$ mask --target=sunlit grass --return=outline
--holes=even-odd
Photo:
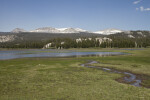
[[[134,73],[150,75],[150,49],[144,49],[146,50],[128,51],[124,50],[120,50],[121,52],[133,53],[130,55],[115,56],[105,57],[90,57],[68,58],[26,58],[20,59],[6,60],[0,61],[0,100],[150,100],[150,89],[142,87],[135,87],[127,84],[119,83],[114,80],[122,76],[120,74],[110,73],[105,72],[101,70],[94,69],[81,67],[80,64],[87,62],[89,60],[95,60],[101,63],[95,65],[102,66],[110,67],[122,70],[128,70],[134,72]],[[150,81],[148,80],[143,84],[149,85]],[[92,51],[95,49],[91,50]]]

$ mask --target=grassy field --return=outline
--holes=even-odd
[[[89,60],[95,60],[101,62],[98,64],[94,64],[97,66],[104,66],[114,68],[120,70],[126,70],[140,75],[144,74],[145,75],[150,76],[150,49],[138,50],[126,50],[104,49],[80,49],[80,51],[111,51],[113,52],[118,51],[130,53],[132,55],[113,56],[101,57],[90,57],[68,58],[28,58],[8,60],[1,60],[0,63],[0,100],[150,100],[150,89],[142,87],[135,87],[128,84],[120,83],[114,80],[122,76],[119,74],[105,72],[101,70],[94,69],[81,67],[80,64],[85,63]],[[150,86],[150,81],[149,77],[146,77],[142,84],[146,86]]]

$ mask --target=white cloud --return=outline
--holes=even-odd
[[[136,10],[139,10],[139,8],[136,8]]]
[[[141,11],[144,11],[144,7],[142,5],[140,8]]]
[[[145,8],[145,11],[150,11],[150,8]]]
[[[150,8],[144,8],[142,5],[140,8],[136,8],[136,10],[145,11],[150,11]]]
[[[144,11],[150,11],[150,8],[145,8],[142,6],[138,7],[140,8],[136,8],[137,12],[139,10],[143,12]],[[144,0],[135,0],[137,1],[133,2],[133,4],[137,4],[141,2],[142,1]]]
[[[141,2],[143,0],[138,0],[134,2],[133,3],[133,4],[137,4]]]

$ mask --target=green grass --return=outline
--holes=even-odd
[[[113,68],[121,70],[127,70],[133,72],[133,73],[150,75],[150,49],[146,49],[144,50],[127,51],[125,50],[110,50],[114,52],[117,51],[132,53],[131,55],[116,56],[102,57],[90,57],[68,58],[28,58],[8,60],[1,60],[0,63],[0,100],[150,100],[150,89],[142,87],[135,87],[127,84],[119,83],[114,80],[122,76],[120,74],[110,73],[105,72],[101,70],[94,69],[81,67],[80,64],[87,62],[89,60],[95,60],[100,62],[100,64],[95,64],[98,66],[104,66]],[[145,80],[143,84],[150,85],[150,80]],[[95,49],[85,49],[84,51],[92,51]],[[99,52],[99,49],[94,50]],[[104,52],[109,50],[103,50]]]

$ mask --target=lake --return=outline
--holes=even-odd
[[[19,58],[37,57],[75,57],[90,56],[104,56],[119,55],[123,55],[127,53],[117,52],[84,52],[69,50],[62,50],[46,49],[47,50],[39,49],[26,49],[24,50],[4,50],[0,51],[0,60],[14,59]]]

